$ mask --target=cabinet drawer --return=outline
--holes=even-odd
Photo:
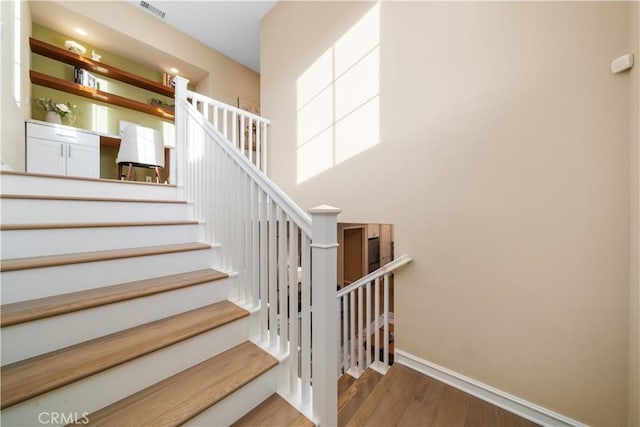
[[[27,138],[37,138],[84,145],[95,147],[99,147],[99,136],[94,134],[87,133],[82,131],[54,125],[43,125],[35,123],[27,123]]]

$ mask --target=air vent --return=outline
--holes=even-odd
[[[141,0],[139,3],[140,7],[148,11],[161,19],[165,19],[166,12],[165,12],[154,6],[149,3],[149,2]]]

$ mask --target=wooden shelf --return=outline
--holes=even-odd
[[[156,106],[137,101],[91,88],[31,70],[30,72],[31,82],[34,84],[59,90],[77,95],[97,101],[111,104],[149,114],[168,120],[174,120],[174,111],[169,109]]]
[[[152,91],[156,93],[170,97],[174,97],[174,88],[165,86],[157,82],[140,77],[128,72],[106,64],[85,57],[30,37],[30,46],[32,52],[75,66],[82,68],[94,73],[98,74],[138,87]]]

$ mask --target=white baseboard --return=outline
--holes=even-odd
[[[507,393],[443,367],[396,348],[395,352],[396,362],[413,369],[492,404],[543,426],[559,426],[584,427],[584,424],[572,419]]]

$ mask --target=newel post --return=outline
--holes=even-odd
[[[337,277],[337,217],[341,210],[327,205],[322,205],[309,210],[312,217],[312,324],[313,380],[313,414],[321,426],[337,426],[337,377],[338,367],[336,355],[338,351],[338,317],[336,301]]]
[[[176,177],[173,183],[177,185],[180,192],[184,192],[186,177],[186,143],[188,135],[187,122],[187,114],[181,102],[187,102],[187,88],[188,80],[180,76],[175,76],[174,83],[175,81],[175,150],[177,159],[176,170]]]

